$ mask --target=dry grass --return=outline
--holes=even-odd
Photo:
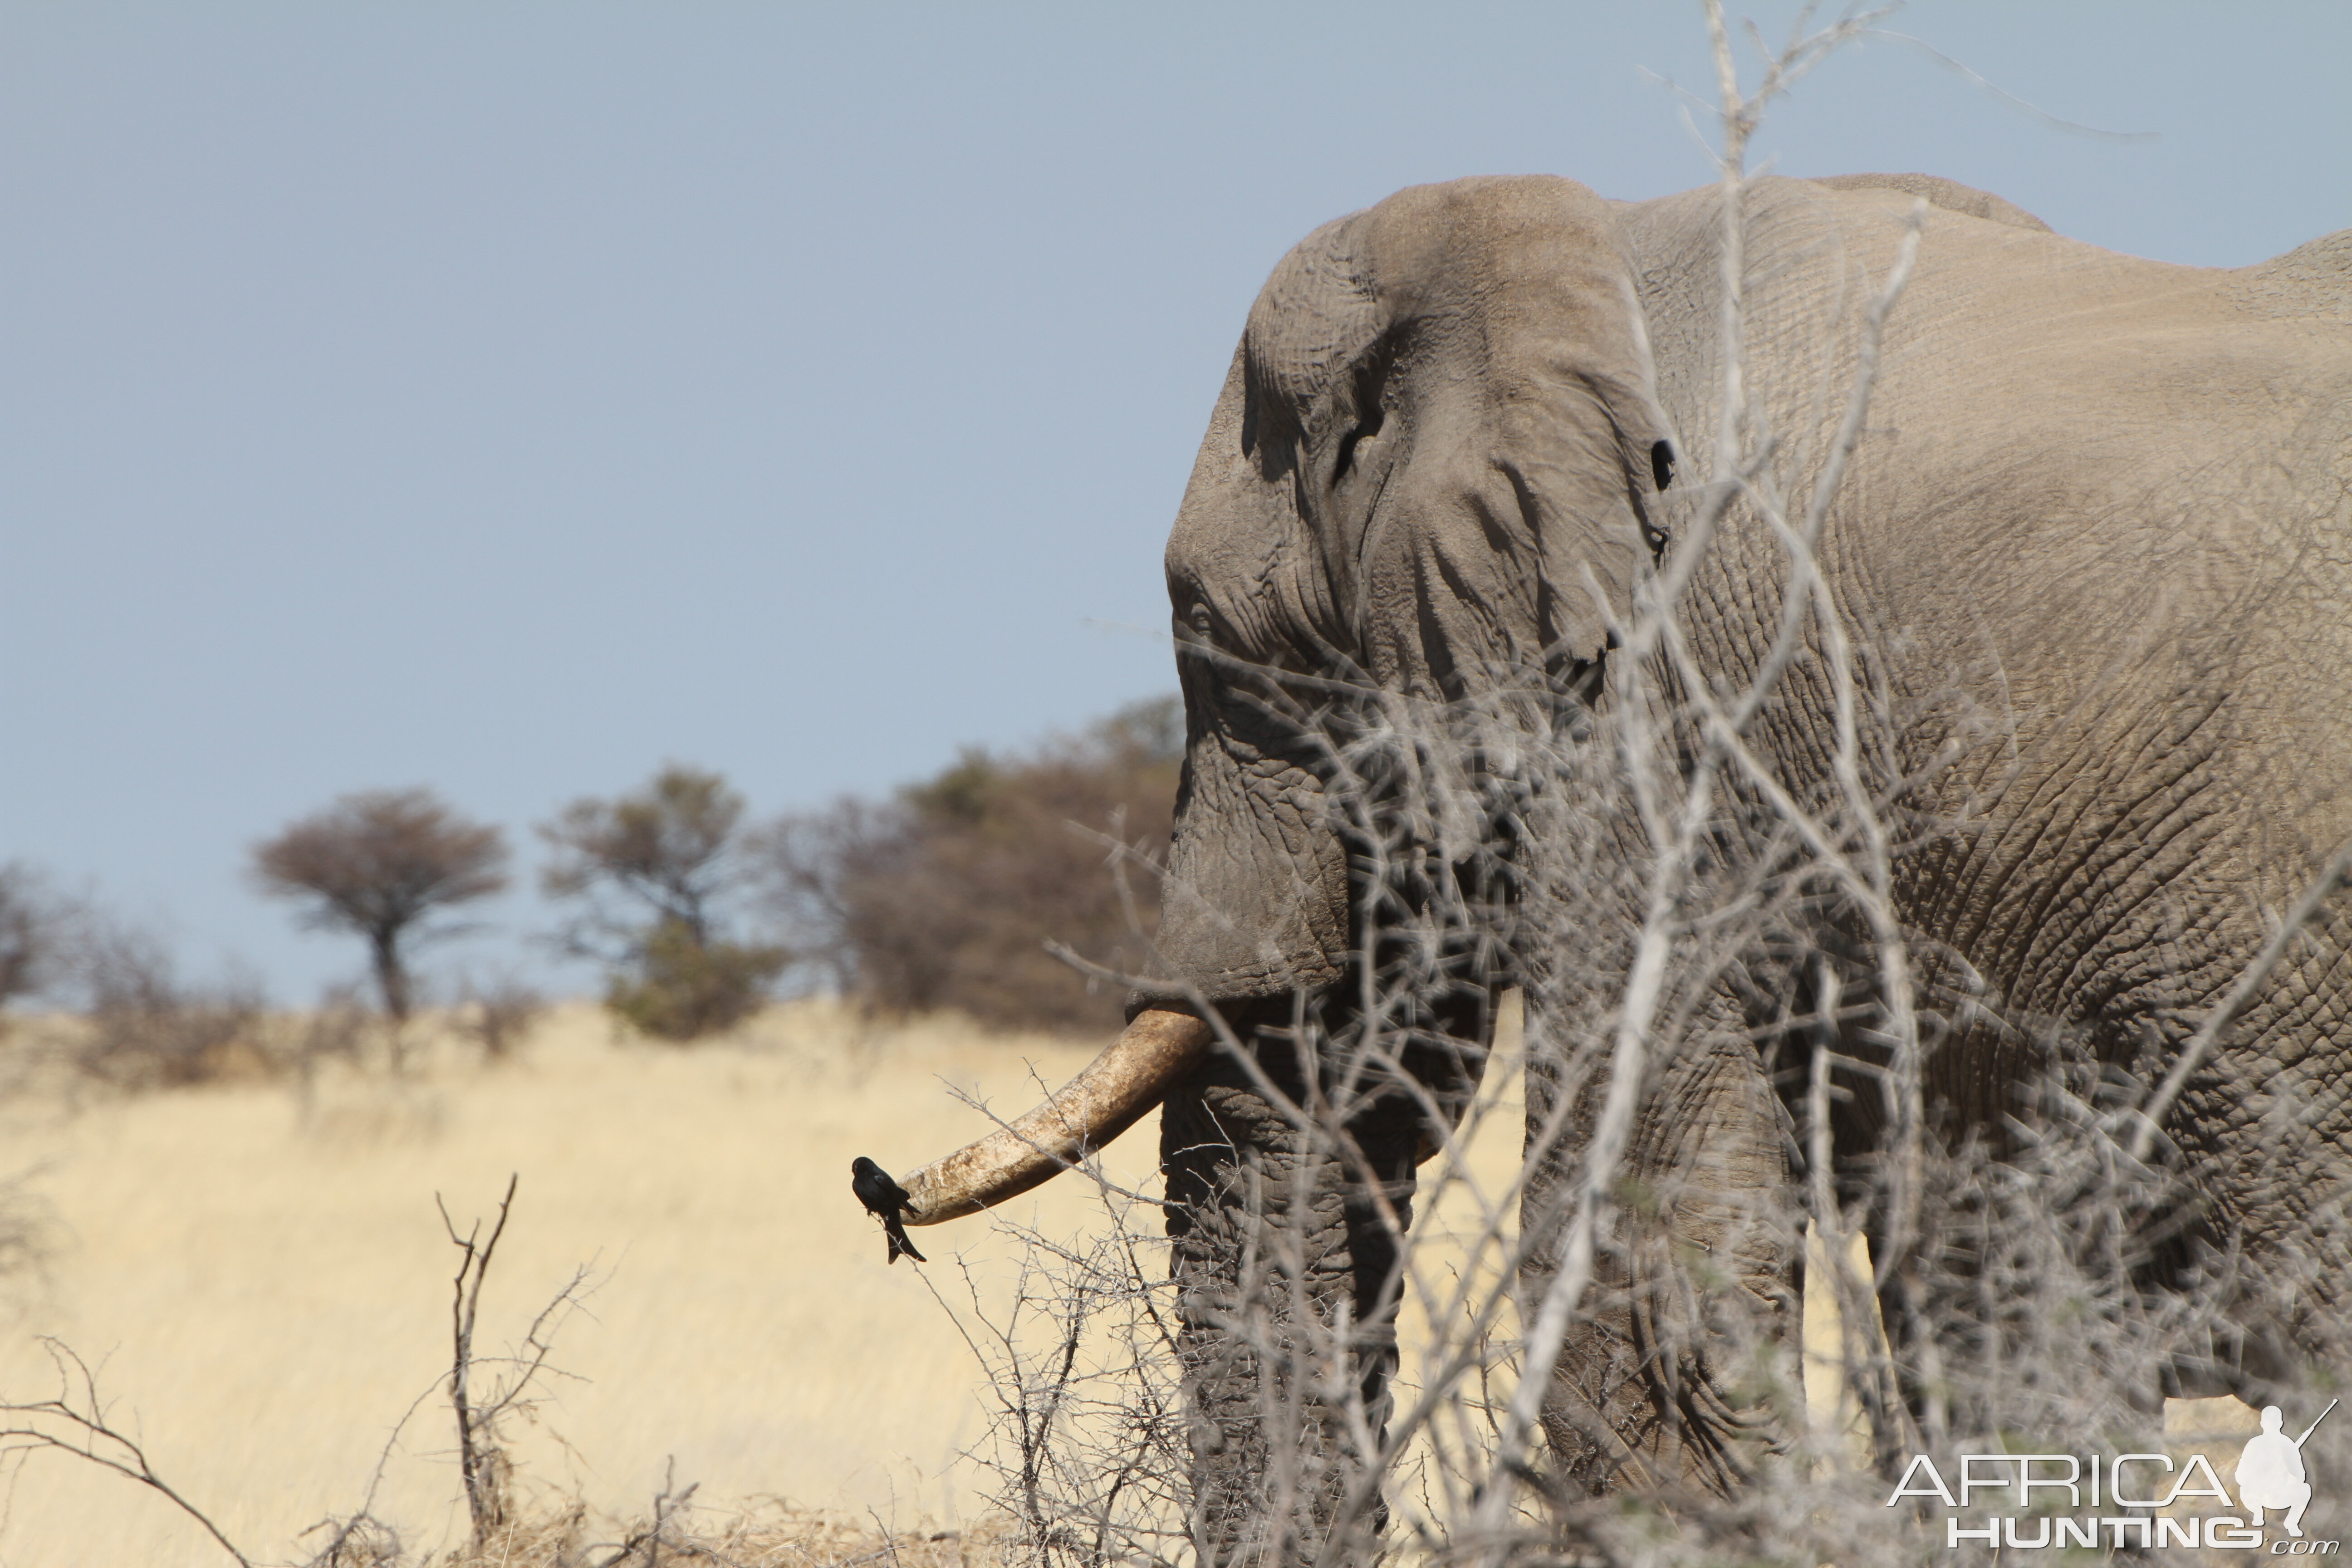
[[[1013,1111],[1084,1064],[1089,1047],[1053,1039],[987,1037],[948,1018],[881,1027],[821,1002],[774,1009],[726,1040],[690,1051],[619,1040],[598,1008],[557,1008],[509,1061],[487,1066],[452,1037],[429,1042],[404,1078],[331,1065],[309,1085],[249,1081],[82,1104],[22,1094],[4,1106],[12,1164],[33,1172],[22,1197],[53,1215],[47,1279],[18,1276],[17,1308],[0,1340],[0,1392],[38,1399],[54,1386],[37,1335],[59,1335],[96,1363],[117,1425],[139,1436],[158,1469],[260,1561],[301,1560],[320,1542],[306,1528],[360,1507],[388,1433],[407,1415],[373,1506],[414,1554],[460,1548],[467,1525],[446,1402],[451,1248],[433,1204],[443,1194],[462,1227],[520,1173],[520,1194],[484,1305],[481,1352],[500,1354],[582,1262],[599,1270],[588,1311],[562,1327],[553,1363],[571,1373],[514,1443],[522,1523],[480,1561],[520,1566],[596,1559],[642,1527],[667,1479],[699,1485],[687,1529],[736,1563],[820,1565],[866,1559],[923,1568],[992,1561],[1005,1526],[987,1513],[998,1479],[959,1454],[983,1437],[987,1391],[971,1353],[914,1266],[885,1267],[882,1237],[846,1193],[846,1163],[865,1152],[903,1170],[983,1128],[950,1084]],[[0,1563],[219,1564],[223,1554],[162,1500],[77,1461],[44,1454],[18,1467],[7,1485]],[[967,1267],[992,1311],[1011,1287],[1022,1247],[984,1220],[917,1233],[932,1259],[927,1277],[970,1326]],[[1517,1161],[1516,1029],[1507,1026],[1472,1161],[1482,1186],[1496,1191]],[[1055,1237],[1100,1234],[1107,1221],[1089,1185],[1067,1177],[1007,1207],[1004,1218]],[[1475,1226],[1457,1184],[1415,1226],[1426,1269],[1441,1272]],[[1116,1144],[1106,1164],[1113,1181],[1155,1191],[1156,1117]],[[2231,1401],[2173,1405],[2174,1429],[2243,1422]],[[1408,1301],[1400,1398],[1406,1404],[1428,1328]],[[1401,1466],[1391,1493],[1410,1515],[1426,1484],[1423,1456]],[[1836,1343],[1834,1320],[1807,1323],[1817,1353]]]
[[[674,1535],[660,1560],[668,1563],[712,1562],[749,1568],[848,1568],[867,1563],[878,1568],[975,1568],[998,1561],[999,1548],[1011,1538],[1003,1521],[984,1522],[973,1528],[887,1531],[867,1520],[781,1503],[771,1503],[703,1523],[681,1551]],[[582,1562],[601,1562],[647,1525],[644,1517],[629,1521],[628,1535],[616,1538],[610,1528],[599,1533],[581,1510],[519,1525],[495,1538],[478,1554],[457,1556],[446,1568],[566,1568]],[[629,1553],[625,1562],[643,1563],[643,1552]]]
[[[481,1350],[499,1354],[580,1263],[593,1263],[604,1281],[559,1338],[554,1363],[571,1372],[515,1446],[525,1515],[554,1531],[576,1498],[591,1508],[581,1539],[625,1539],[615,1521],[646,1514],[674,1455],[678,1485],[698,1481],[700,1531],[740,1528],[804,1542],[810,1509],[879,1544],[883,1530],[929,1535],[971,1525],[992,1479],[957,1455],[985,1431],[977,1365],[913,1266],[885,1267],[882,1236],[846,1193],[846,1164],[862,1152],[904,1170],[984,1129],[950,1083],[1013,1111],[1084,1065],[1087,1046],[983,1036],[947,1020],[877,1027],[819,1002],[772,1010],[724,1042],[689,1051],[619,1041],[594,1007],[556,1009],[510,1062],[488,1067],[451,1042],[417,1053],[404,1078],[330,1067],[311,1085],[226,1084],[82,1105],[22,1096],[5,1107],[11,1155],[61,1224],[49,1279],[0,1339],[0,1391],[44,1398],[54,1380],[36,1336],[58,1335],[97,1364],[117,1423],[141,1438],[159,1470],[261,1561],[306,1556],[304,1529],[359,1506],[386,1436],[412,1407],[373,1509],[415,1549],[461,1542],[465,1522],[448,1414],[436,1384],[446,1371],[451,1249],[433,1205],[440,1193],[462,1226],[520,1173],[521,1192],[483,1308]],[[160,1498],[51,1454],[21,1467],[9,1489],[0,1563],[213,1563],[225,1559]],[[963,1307],[959,1259],[989,1289],[1007,1286],[1018,1247],[977,1219],[919,1234],[941,1295]],[[1009,1206],[1007,1217],[1073,1237],[1102,1226],[1091,1190],[1067,1178]],[[1156,1124],[1146,1122],[1110,1151],[1114,1179],[1155,1188]],[[747,1550],[740,1561],[835,1561]],[[800,1513],[759,1512],[767,1498],[791,1498]]]

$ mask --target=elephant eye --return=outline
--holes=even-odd
[[[1675,470],[1674,457],[1669,444],[1662,439],[1654,443],[1650,456],[1655,489],[1662,492],[1672,485]]]
[[[1212,616],[1205,605],[1196,604],[1187,616],[1187,626],[1195,636],[1204,640],[1210,637],[1212,626]]]
[[[1384,410],[1375,403],[1367,415],[1342,437],[1338,447],[1333,472],[1334,482],[1347,474],[1351,467],[1360,441],[1379,433],[1384,422]]]

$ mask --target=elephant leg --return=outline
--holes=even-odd
[[[1759,1450],[1780,1445],[1797,1377],[1789,1353],[1801,1321],[1795,1286],[1799,1223],[1789,1185],[1786,1115],[1737,1009],[1727,1000],[1660,1072],[1637,1117],[1580,1314],[1571,1323],[1545,1404],[1545,1432],[1562,1479],[1594,1494],[1633,1485],[1728,1494],[1748,1479]],[[1580,1179],[1580,1148],[1572,1144],[1547,1159],[1526,1200],[1524,1224],[1549,1226],[1554,1234],[1533,1252],[1523,1280],[1526,1300],[1538,1300],[1557,1269],[1570,1184]],[[1529,1129],[1534,1136],[1558,1089],[1540,1070],[1530,1077]],[[1597,1085],[1582,1094],[1570,1125],[1589,1127],[1601,1091]]]
[[[1394,1366],[1402,1227],[1409,1224],[1422,1113],[1404,1093],[1370,1094],[1346,1121],[1353,1155],[1268,1100],[1245,1066],[1220,1051],[1164,1102],[1161,1136],[1173,1273],[1180,1288],[1179,1346],[1189,1401],[1196,1543],[1202,1566],[1312,1561],[1337,1531],[1370,1535],[1381,1524],[1377,1469]],[[1259,1033],[1255,1056],[1262,1072],[1294,1106],[1307,1102],[1294,1040]]]

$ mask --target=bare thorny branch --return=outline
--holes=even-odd
[[[624,1568],[642,1549],[645,1568],[657,1568],[663,1545],[680,1545],[670,1533],[675,1521],[690,1509],[699,1483],[689,1483],[682,1491],[677,1489],[675,1478],[675,1457],[666,1459],[663,1485],[654,1500],[649,1521],[620,1542],[611,1552],[595,1562],[593,1568]],[[704,1547],[691,1547],[689,1554],[720,1563],[722,1568],[730,1568],[726,1559]]]
[[[252,1568],[252,1562],[209,1517],[157,1473],[142,1446],[112,1424],[92,1370],[79,1353],[58,1340],[44,1337],[42,1342],[58,1373],[59,1390],[56,1397],[37,1402],[0,1404],[0,1463],[17,1462],[44,1450],[71,1455],[152,1489],[194,1521],[243,1568]]]
[[[511,1520],[511,1500],[507,1492],[509,1465],[499,1441],[499,1422],[532,1404],[531,1390],[550,1369],[554,1329],[579,1306],[591,1277],[590,1268],[583,1265],[534,1317],[516,1352],[507,1357],[483,1358],[475,1354],[474,1344],[481,1298],[497,1247],[504,1235],[519,1183],[519,1174],[511,1175],[486,1238],[478,1219],[461,1237],[438,1194],[435,1198],[447,1236],[461,1256],[454,1279],[451,1313],[453,1354],[447,1386],[458,1439],[458,1458],[477,1551]],[[477,1393],[474,1371],[487,1364],[501,1367],[486,1394]]]
[[[1184,647],[1243,687],[1255,672],[1266,714],[1322,738],[1326,798],[1349,837],[1367,937],[1423,957],[1359,967],[1358,1033],[1334,1040],[1297,1018],[1300,1050],[1322,1055],[1293,1097],[1202,996],[1192,999],[1253,1089],[1326,1157],[1351,1170],[1381,1224],[1408,1239],[1347,1119],[1370,1091],[1412,1095],[1435,1133],[1415,1208],[1454,1210],[1460,1256],[1435,1251],[1425,1217],[1404,1248],[1395,1289],[1427,1326],[1383,1432],[1360,1402],[1355,1327],[1302,1311],[1297,1236],[1251,1236],[1242,1275],[1292,1297],[1278,1315],[1245,1300],[1225,1326],[1239,1342],[1325,1393],[1353,1451],[1348,1504],[1325,1556],[1367,1552],[1386,1481],[1421,1453],[1423,1512],[1390,1494],[1392,1525],[1431,1557],[1498,1564],[1573,1515],[1603,1561],[1610,1523],[1572,1513],[1535,1453],[1539,1420],[1570,1330],[1596,1311],[1596,1264],[1642,1197],[1621,1184],[1630,1140],[1705,999],[1727,983],[1743,951],[1787,940],[1793,908],[1832,903],[1867,952],[1858,974],[1825,951],[1787,955],[1814,999],[1772,1026],[1792,1089],[1791,1167],[1823,1268],[1805,1281],[1837,1304],[1839,1371],[1870,1425],[1874,1462],[2003,1426],[2107,1434],[2147,1419],[2111,1391],[2156,1384],[2167,1357],[2212,1322],[2234,1263],[2224,1258],[2160,1297],[2144,1285],[2151,1248],[2179,1234],[2176,1188],[2146,1165],[2168,1111],[2352,867],[2352,846],[2336,855],[2137,1110],[2101,1110],[2054,1027],[2028,1019],[2000,1024],[2049,1062],[1999,1138],[1948,1148],[1929,1135],[1927,1056],[1945,1021],[1924,1010],[1919,964],[1895,909],[1902,800],[1955,761],[1957,740],[1895,775],[1891,700],[1822,569],[1837,500],[1868,423],[1886,333],[1919,258],[1927,213],[1922,201],[1856,312],[1843,403],[1808,449],[1803,430],[1776,429],[1746,364],[1748,152],[1765,105],[1885,13],[1855,11],[1765,56],[1759,84],[1743,90],[1719,5],[1709,5],[1721,102],[1720,405],[1708,475],[1685,502],[1672,549],[1612,628],[1608,720],[1551,752],[1515,725],[1548,702],[1538,690],[1441,715],[1382,690],[1340,658],[1328,676],[1244,668],[1215,650]],[[1397,895],[1454,819],[1496,809],[1448,759],[1490,745],[1618,800],[1643,847],[1622,968],[1577,980],[1606,994],[1605,1008],[1538,1010],[1531,973],[1528,1037],[1505,1074],[1543,1060],[1556,1086],[1507,1178],[1480,1175],[1470,1150],[1503,1098],[1491,1069],[1456,1124],[1402,1060],[1414,998],[1452,932],[1517,931],[1520,942],[1577,952],[1600,893],[1541,903],[1591,872],[1605,830],[1537,798],[1507,807],[1545,860],[1508,910],[1444,889],[1416,910]],[[1005,1470],[1040,1560],[1102,1562],[1108,1509],[1089,1480],[1139,1451],[1113,1440],[1146,1419],[1166,1432],[1167,1464],[1181,1463],[1169,1334],[1130,1334],[1129,1360],[1089,1366],[1081,1319],[1114,1299],[1141,1304],[1167,1288],[1148,1265],[1158,1239],[1123,1227],[1157,1205],[1104,1186],[1119,1247],[1113,1255],[1045,1245],[983,1354],[1015,1442]],[[1886,1555],[1880,1513],[1845,1510],[1843,1436],[1818,1424],[1755,1460],[1775,1480],[1747,1504],[1675,1503],[1706,1529],[1814,1539],[1824,1562]],[[1780,597],[1751,677],[1727,691],[1703,668],[1680,617],[1707,552],[1736,507],[1781,549]],[[1750,738],[1788,676],[1801,668],[1822,684],[1829,714],[1824,796],[1803,796]],[[1140,1561],[1182,1531],[1182,1502],[1166,1485],[1127,1494],[1126,1550]],[[1879,1144],[1843,1189],[1832,1108],[1871,1095]],[[1769,1337],[1756,1331],[1741,1353],[1764,1403],[1790,1412]],[[1281,1514],[1301,1482],[1276,1436],[1267,1507]],[[1754,843],[1728,870],[1717,842],[1738,810]],[[1114,874],[1165,872],[1104,836]],[[1905,1315],[1899,1354],[1875,1327],[1879,1300]],[[1537,1172],[1556,1158],[1568,1173],[1538,1202]],[[1297,1409],[1265,1409],[1268,1432],[1296,1432]],[[1149,1407],[1122,1398],[1118,1377],[1150,1383]],[[1848,1244],[1867,1225],[1874,1256],[1857,1271]],[[1075,1549],[1074,1519],[1096,1521],[1090,1553]],[[1590,1124],[1570,1125],[1589,1089]]]
[[[1795,654],[1808,603],[1828,654],[1837,701],[1836,774],[1866,859],[1864,878],[1847,877],[1871,913],[1897,1048],[1917,1037],[1902,936],[1891,917],[1891,862],[1877,813],[1862,782],[1850,646],[1813,555],[1843,470],[1864,426],[1883,328],[1916,258],[1920,215],[1916,212],[1895,266],[1866,310],[1862,353],[1846,411],[1800,528],[1781,524],[1760,475],[1774,447],[1748,395],[1743,374],[1745,150],[1760,108],[1859,24],[1849,21],[1797,41],[1770,63],[1756,97],[1743,100],[1718,3],[1707,8],[1724,107],[1722,267],[1722,415],[1716,448],[1717,487],[1700,510],[1700,521],[1637,605],[1634,624],[1617,632],[1625,655],[1613,662],[1623,770],[1652,844],[1647,902],[1616,1013],[1606,1092],[1573,1191],[1560,1263],[1531,1322],[1496,1462],[1501,1470],[1521,1468],[1571,1319],[1591,1280],[1596,1237],[1648,1077],[1655,1017],[1668,987],[1667,969],[1684,925],[1682,905],[1714,818],[1724,768],[1738,762],[1769,786],[1771,779],[1737,743],[1742,729],[1764,705]],[[1715,710],[1706,676],[1689,657],[1675,626],[1680,601],[1733,498],[1756,505],[1776,522],[1790,561],[1780,632],[1757,677],[1726,714]],[[1670,655],[1681,688],[1707,715],[1705,748],[1688,768],[1676,803],[1653,766],[1663,747],[1651,718],[1660,700],[1650,674],[1660,653]],[[1511,1500],[1510,1488],[1493,1486],[1479,1511],[1477,1535],[1499,1536]],[[1905,1110],[1916,1105],[1916,1066],[1897,1066],[1897,1078],[1912,1085]],[[1810,836],[1823,851],[1833,847],[1818,829]],[[1803,819],[1782,796],[1792,820]]]
[[[457,1431],[459,1464],[478,1551],[508,1518],[501,1456],[495,1440],[494,1416],[489,1410],[477,1410],[471,1398],[472,1345],[481,1291],[497,1246],[505,1230],[520,1174],[511,1177],[487,1241],[480,1238],[479,1221],[461,1237],[437,1194],[436,1200],[450,1239],[461,1251],[453,1288],[452,1320],[454,1352],[449,1381],[449,1396]]]
[[[306,1535],[327,1531],[326,1541],[309,1561],[324,1568],[344,1563],[355,1547],[371,1562],[398,1559],[397,1536],[371,1512],[387,1465],[406,1426],[436,1388],[446,1391],[458,1427],[460,1463],[478,1552],[500,1527],[511,1522],[498,1425],[502,1418],[530,1406],[536,1384],[557,1371],[549,1364],[555,1331],[571,1311],[580,1309],[593,1273],[580,1268],[535,1316],[514,1354],[480,1357],[474,1349],[482,1290],[510,1213],[519,1180],[511,1176],[487,1238],[478,1222],[461,1237],[436,1194],[444,1226],[461,1253],[452,1307],[453,1358],[450,1371],[420,1394],[388,1433],[358,1509],[313,1527]],[[79,1354],[58,1340],[44,1339],[59,1379],[59,1394],[47,1400],[0,1404],[0,1465],[47,1451],[71,1455],[155,1490],[197,1523],[239,1564],[252,1568],[252,1561],[213,1520],[155,1470],[142,1445],[111,1421],[94,1373]],[[667,1486],[656,1500],[655,1531],[687,1505],[694,1488],[678,1494]],[[474,1373],[484,1366],[499,1368],[486,1395],[478,1390]],[[638,1538],[612,1560],[616,1564],[643,1542]]]
[[[1812,560],[1829,507],[1865,420],[1879,336],[1917,253],[1916,216],[1895,267],[1866,312],[1863,359],[1847,411],[1801,520],[1787,525],[1762,475],[1779,447],[1748,403],[1740,371],[1742,154],[1758,110],[1862,22],[1854,19],[1799,41],[1771,65],[1754,100],[1739,97],[1718,15],[1712,13],[1725,83],[1724,383],[1717,484],[1698,507],[1696,524],[1645,595],[1633,625],[1612,627],[1626,654],[1614,661],[1623,771],[1652,840],[1651,887],[1609,1047],[1607,1092],[1563,1214],[1526,1226],[1531,1237],[1557,1217],[1567,1233],[1562,1259],[1517,1352],[1517,1383],[1498,1427],[1471,1536],[1500,1541],[1518,1489],[1498,1478],[1524,1474],[1539,1405],[1591,1271],[1592,1254],[1637,1107],[1652,1076],[1653,1036],[1685,916],[1683,909],[1726,768],[1773,784],[1739,738],[1798,651],[1808,617],[1823,630],[1839,700],[1838,768],[1850,821],[1841,829],[1812,823],[1782,791],[1776,802],[1801,824],[1801,837],[1828,861],[1891,952],[1882,959],[1896,1039],[1916,1039],[1899,934],[1891,923],[1887,840],[1862,782],[1859,726],[1850,650]],[[1781,534],[1791,559],[1781,626],[1760,676],[1727,712],[1714,704],[1676,636],[1673,617],[1718,522],[1736,500],[1760,506]],[[1408,1262],[1409,1283],[1433,1321],[1467,1319],[1466,1342],[1448,1346],[1415,1403],[1381,1440],[1360,1431],[1359,1446],[1384,1468],[1455,1398],[1464,1377],[1486,1377],[1496,1360],[1486,1344],[1508,1300],[1501,1290],[1474,1304],[1460,1276],[1446,1300]],[[1661,698],[1648,673],[1662,655],[1705,707],[1706,748],[1675,789],[1651,771],[1661,738],[1648,722]],[[1202,1000],[1225,1047],[1271,1104],[1360,1166],[1341,1110],[1320,1092],[1328,1075],[1307,1075],[1307,1102],[1293,1104]],[[1502,1247],[1505,1278],[1527,1261],[1525,1244],[1504,1247],[1507,1207],[1520,1196],[1535,1162],[1531,1156],[1505,1194],[1478,1195],[1485,1222],[1475,1250]],[[1365,1061],[1388,1083],[1421,1088],[1365,1027]],[[1379,702],[1383,694],[1352,683],[1304,680],[1286,671],[1280,686]],[[1360,1011],[1375,1023],[1394,1007],[1367,967]],[[1339,799],[1352,805],[1370,793],[1335,750]],[[1530,1149],[1555,1147],[1565,1134],[1566,1094]],[[1024,1514],[1037,1515],[1034,1459],[1024,1436]],[[1435,1187],[1474,1180],[1456,1152],[1450,1151]],[[1412,760],[1420,748],[1411,737],[1384,754]],[[1905,1060],[1891,1077],[1916,1084],[1916,1064]],[[1346,1362],[1345,1346],[1317,1347]],[[1425,1105],[1433,1125],[1446,1119]]]

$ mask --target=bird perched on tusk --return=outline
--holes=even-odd
[[[903,1225],[902,1213],[912,1209],[910,1195],[870,1158],[859,1157],[853,1161],[853,1191],[865,1208],[881,1218],[888,1241],[887,1262],[892,1263],[902,1254],[919,1263],[928,1261],[910,1242]]]

